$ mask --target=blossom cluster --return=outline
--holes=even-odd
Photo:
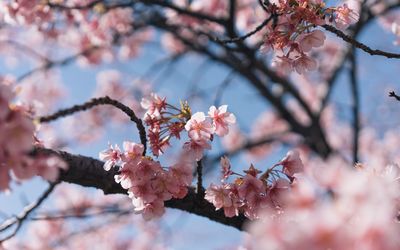
[[[79,58],[79,62],[84,65],[98,64],[104,61],[112,60],[116,57],[123,60],[130,59],[137,56],[141,45],[151,37],[151,31],[144,29],[137,32],[133,30],[134,18],[134,13],[132,8],[117,8],[107,9],[103,3],[98,3],[90,8],[82,8],[85,6],[95,1],[76,1],[72,0],[60,1],[23,0],[21,1],[11,0],[0,2],[0,22],[7,27],[23,27],[21,41],[25,33],[35,37],[33,43],[41,44],[44,42],[61,47],[72,49],[73,53],[85,51]],[[116,51],[113,45],[116,41],[115,36],[119,36],[118,41],[120,45]],[[74,6],[81,6],[81,8],[69,8]],[[19,36],[14,35],[14,39],[18,40]],[[65,6],[59,8],[56,5]],[[58,24],[63,22],[63,26]]]
[[[274,51],[275,55],[273,61],[273,66],[285,72],[297,71],[300,75],[317,68],[317,61],[310,55],[314,48],[322,47],[326,39],[324,32],[315,27],[327,24],[333,24],[339,29],[344,30],[350,25],[358,21],[358,13],[345,4],[335,7],[326,7],[324,1],[320,0],[277,0],[269,1],[269,5],[265,7],[267,11],[261,8],[258,1],[246,0],[241,0],[236,2],[237,28],[243,32],[248,32],[264,21],[268,18],[271,20],[265,28],[265,32],[259,32],[248,38],[252,43],[255,36],[257,41],[262,40],[262,50],[265,52]],[[173,10],[166,10],[169,23],[180,25],[184,27],[183,31],[179,31],[181,36],[188,40],[195,41],[198,43],[205,44],[205,40],[198,36],[195,31],[201,30],[201,32],[217,32],[221,31],[222,27],[210,22],[179,14]],[[217,17],[227,17],[229,7],[226,1],[222,0],[212,0],[208,1],[196,0],[188,2],[175,0],[177,6],[188,9],[192,11],[204,13]],[[178,40],[173,38],[170,34],[165,34],[162,40],[164,47],[174,53],[181,53],[186,49],[184,44]]]
[[[141,213],[145,219],[149,219],[159,217],[164,214],[164,202],[173,198],[181,199],[185,197],[192,182],[195,162],[202,158],[204,150],[212,148],[210,144],[214,134],[224,137],[229,131],[229,125],[235,123],[235,116],[227,111],[226,104],[218,108],[211,106],[207,118],[203,112],[198,112],[192,115],[190,108],[186,102],[182,102],[180,109],[166,102],[166,99],[154,94],[142,100],[142,106],[147,110],[143,119],[149,127],[147,133],[153,156],[157,157],[164,152],[170,145],[170,139],[174,137],[180,140],[182,131],[186,131],[189,139],[183,146],[183,152],[175,164],[167,168],[163,167],[159,161],[155,161],[152,157],[144,155],[144,146],[133,142],[125,141],[122,150],[116,145],[99,153],[100,159],[105,161],[104,168],[107,172],[116,165],[120,165],[119,174],[115,176],[115,181],[127,190],[137,213]]]
[[[126,141],[123,144],[123,151],[121,151],[117,145],[101,152],[100,159],[105,160],[104,169],[108,172],[116,163],[121,165],[118,175],[115,175],[115,182],[120,183],[123,188],[128,190],[129,196],[132,200],[135,212],[140,213],[147,220],[153,218],[162,216],[164,213],[164,202],[173,198],[183,198],[187,193],[187,187],[191,184],[192,180],[193,165],[191,161],[185,161],[183,156],[178,163],[166,169],[161,166],[160,162],[154,161],[151,157],[143,156],[144,145]]]
[[[185,142],[183,148],[186,153],[195,161],[199,161],[202,157],[205,149],[211,149],[210,143],[213,139],[214,134],[222,137],[229,133],[229,126],[235,123],[236,119],[234,115],[227,111],[227,105],[223,105],[218,108],[211,106],[207,116],[202,112],[197,112],[192,115],[190,107],[186,102],[182,102],[180,108],[174,106],[166,102],[166,98],[162,98],[155,94],[151,94],[150,98],[144,98],[141,103],[143,108],[147,110],[143,119],[148,127],[148,136],[153,155],[158,156],[163,153],[170,145],[170,138],[181,139],[181,132],[186,130],[190,141]]]
[[[339,161],[334,162],[330,161],[328,166],[318,166],[307,171],[298,179],[284,199],[286,203],[284,212],[278,213],[270,209],[264,210],[261,219],[250,226],[251,238],[247,243],[247,249],[345,249],[385,249],[392,250],[400,248],[398,215],[399,207],[399,185],[400,167],[394,164],[383,168],[371,168],[358,163],[353,168]]]
[[[285,206],[284,201],[282,198],[290,189],[297,175],[302,172],[304,167],[297,151],[288,151],[286,157],[263,173],[252,165],[248,169],[244,171],[245,175],[238,174],[231,170],[231,165],[227,157],[221,158],[221,164],[223,176],[221,180],[223,184],[219,185],[211,184],[206,191],[205,199],[214,205],[217,210],[223,208],[225,216],[229,217],[238,216],[240,212],[250,219],[258,219],[262,210],[268,207],[280,210]],[[226,183],[226,180],[233,175],[239,176],[231,183]]]
[[[358,16],[356,12],[351,9],[345,4],[341,6],[325,8],[324,2],[320,0],[316,1],[290,1],[283,0],[274,2],[269,8],[273,14],[278,17],[267,29],[262,49],[266,52],[273,50],[276,54],[273,60],[273,64],[276,68],[280,68],[290,72],[294,70],[301,75],[317,68],[317,61],[307,54],[311,52],[313,48],[321,47],[326,39],[325,34],[320,30],[314,28],[327,23],[332,23],[340,29],[344,29],[358,20]]]
[[[17,180],[25,180],[37,175],[54,182],[57,178],[59,173],[59,169],[64,169],[68,166],[56,156],[45,156],[41,155],[36,157],[30,157],[28,154],[32,149],[35,143],[39,142],[34,138],[35,126],[33,120],[28,116],[27,111],[24,107],[10,104],[15,96],[9,83],[3,78],[0,83],[0,143],[2,146],[0,149],[0,191],[10,190],[9,186],[13,176]]]

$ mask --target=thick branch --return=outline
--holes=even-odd
[[[60,181],[76,184],[87,187],[92,187],[103,190],[104,194],[127,194],[127,190],[123,189],[120,185],[114,181],[114,176],[119,172],[116,168],[106,171],[103,168],[104,162],[85,156],[70,154],[66,152],[47,149],[37,149],[37,152],[41,153],[54,154],[60,157],[69,165],[69,169],[60,175]],[[174,208],[208,218],[213,221],[226,225],[234,227],[242,231],[246,218],[242,215],[228,219],[224,214],[222,210],[215,211],[215,207],[204,199],[198,200],[194,189],[190,189],[186,197],[182,199],[173,199],[165,202],[165,207]]]
[[[246,55],[251,61],[250,65],[248,65],[232,53],[227,52],[227,55],[219,55],[205,47],[192,41],[187,39],[178,33],[179,27],[175,26],[171,26],[164,22],[157,21],[151,24],[158,28],[170,32],[183,43],[194,51],[204,55],[215,61],[219,62],[238,72],[252,84],[260,93],[263,97],[272,103],[279,112],[282,118],[286,120],[290,125],[293,132],[303,135],[306,138],[305,143],[311,147],[312,149],[323,157],[327,157],[331,152],[330,146],[327,142],[324,132],[312,111],[291,84],[284,79],[277,76],[274,72],[269,70],[258,63],[255,58],[247,54]],[[256,74],[261,72],[254,72],[254,66],[274,81],[282,84],[299,102],[309,115],[312,122],[311,126],[305,126],[298,122],[284,104],[284,100],[279,96],[275,96],[258,74]]]

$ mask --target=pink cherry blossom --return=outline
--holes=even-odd
[[[211,203],[216,207],[216,210],[222,209],[223,207],[225,216],[230,217],[237,216],[239,212],[238,205],[239,205],[238,198],[231,190],[235,187],[231,186],[233,185],[227,184],[223,186],[218,186],[211,184],[209,188],[206,190],[205,199]]]
[[[177,163],[170,167],[170,171],[172,174],[175,181],[181,185],[189,186],[192,182],[193,179],[194,163],[188,159],[179,159],[178,163]]]
[[[293,60],[286,56],[275,56],[272,62],[272,67],[280,71],[284,72],[288,72],[292,71],[293,67]]]
[[[67,170],[68,168],[67,164],[62,160],[58,157],[54,156],[46,156],[44,157],[39,157],[35,159],[33,163],[30,167],[35,169],[35,174],[42,177],[47,180],[52,182],[56,181],[59,175],[60,170]]]
[[[303,74],[307,72],[308,71],[315,70],[317,67],[317,62],[312,58],[304,54],[302,54],[295,59],[294,59],[293,63],[293,67],[296,71],[299,74]]]
[[[272,187],[268,190],[268,194],[267,194],[272,206],[275,208],[282,208],[285,202],[285,198],[287,194],[287,193],[290,189],[290,183],[287,179],[279,178],[273,182]]]
[[[227,111],[227,105],[223,105],[218,108],[218,110],[215,106],[211,106],[208,113],[211,118],[213,119],[213,123],[215,130],[215,134],[222,137],[229,133],[229,125],[233,124],[236,122],[236,118],[232,113],[228,112]]]
[[[221,158],[220,162],[222,173],[223,175],[222,180],[226,180],[233,172],[231,170],[231,164],[228,158],[229,157],[224,156],[222,157]]]
[[[293,150],[295,151],[289,151],[287,154],[278,164],[281,164],[283,167],[283,171],[289,176],[293,177],[296,173],[300,173],[303,172],[304,168],[304,166],[300,158],[299,153],[300,152]]]
[[[107,12],[101,17],[100,22],[100,27],[103,29],[115,29],[117,32],[122,34],[127,33],[132,29],[133,17],[133,12],[131,8],[116,8]]]
[[[353,10],[349,8],[347,4],[343,4],[343,5],[336,8],[335,15],[335,20],[336,26],[340,29],[345,29],[350,25],[358,21],[359,17],[358,13],[357,13]]]
[[[185,142],[183,148],[188,155],[197,161],[198,161],[203,157],[203,153],[205,149],[211,149],[211,145],[206,141],[204,140],[200,140],[194,141],[196,140],[190,140],[189,142]]]
[[[315,30],[311,32],[303,34],[299,36],[298,41],[300,49],[304,52],[308,52],[314,47],[320,47],[323,45],[326,38],[324,33],[320,30]]]
[[[135,183],[134,183],[132,187],[129,189],[129,193],[141,199],[145,203],[150,203],[158,199],[158,196],[153,187],[152,183],[150,183],[150,179],[147,179],[147,182],[139,183],[141,184]],[[160,180],[156,179],[152,181],[158,181]]]
[[[5,145],[8,153],[14,156],[21,155],[21,153],[27,153],[31,149],[34,142],[33,134],[35,129],[34,125],[31,119],[25,114],[23,109],[17,109],[12,110],[11,109],[4,121],[0,121],[1,132],[0,136],[0,140],[5,140],[5,137],[10,138]]]
[[[115,182],[121,184],[122,188],[127,189],[131,188],[133,185],[133,180],[135,180],[136,176],[135,172],[137,168],[136,164],[124,163],[122,169],[121,169],[119,174],[114,176]]]
[[[165,210],[164,205],[163,207],[163,202],[157,200],[151,203],[144,203],[142,199],[140,198],[131,197],[132,199],[132,203],[134,207],[134,211],[142,214],[144,219],[148,220],[161,217],[164,214]]]
[[[329,166],[334,168],[334,171],[322,172],[323,174],[332,175],[329,179],[335,179],[329,187],[320,186],[314,178],[320,178],[320,175],[314,177],[307,174],[302,178],[297,179],[297,183],[286,195],[285,207],[282,212],[277,213],[270,209],[266,209],[262,219],[253,224],[250,229],[252,237],[249,243],[249,249],[259,249],[259,246],[272,246],[276,249],[353,249],[357,248],[366,249],[399,249],[400,242],[397,236],[400,231],[398,224],[394,219],[398,212],[398,202],[399,195],[397,191],[400,183],[388,177],[382,172],[363,166],[356,169],[341,164]],[[380,216],[375,215],[379,211]]]
[[[121,160],[127,163],[128,162],[135,162],[133,163],[134,165],[136,161],[137,163],[141,158],[144,150],[144,146],[142,144],[138,144],[133,142],[128,141],[124,141],[123,144],[124,153],[121,156]]]
[[[206,118],[204,113],[202,112],[198,112],[194,114],[193,114],[190,120],[186,123],[185,128],[188,132],[189,136],[191,139],[196,141],[206,139],[206,140],[210,140],[212,135],[215,131],[215,129],[212,125]]]
[[[147,110],[145,116],[144,114],[144,119],[145,121],[150,118],[153,117],[158,117],[160,116],[162,111],[166,108],[166,98],[162,98],[157,95],[158,94],[151,93],[150,97],[148,98],[143,98],[141,102],[142,109],[143,108]]]
[[[105,161],[104,166],[103,166],[106,171],[109,171],[117,162],[121,160],[121,157],[122,153],[117,145],[116,144],[114,148],[112,145],[109,145],[109,149],[101,151],[99,154],[99,158],[104,161]]]
[[[257,196],[261,194],[266,194],[266,188],[261,180],[249,174],[247,174],[244,178],[242,183],[239,185],[238,190],[238,194],[241,199],[246,199],[250,206],[253,206],[253,204]]]

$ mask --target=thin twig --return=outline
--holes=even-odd
[[[10,44],[8,45],[15,47],[15,49],[22,51],[24,51],[30,54],[34,57],[43,61],[48,62],[48,58],[45,56],[36,51],[30,47],[23,44],[18,41],[15,41],[10,39],[6,39],[4,40],[0,40],[0,43]]]
[[[21,228],[23,223],[30,214],[43,203],[46,199],[52,192],[56,186],[59,182],[55,182],[50,184],[50,185],[46,190],[39,198],[39,199],[32,203],[26,207],[24,209],[21,214],[4,222],[2,226],[0,228],[0,232],[4,231],[8,229],[12,226],[16,224],[17,225],[16,227],[11,234],[0,240],[0,244],[14,237]]]
[[[70,10],[86,10],[94,7],[98,4],[99,4],[104,1],[102,0],[94,0],[96,1],[92,1],[87,4],[83,5],[76,5],[70,6],[57,3],[53,3],[49,2],[46,4],[51,8],[55,9]]]
[[[394,91],[390,91],[389,93],[389,97],[393,97],[398,101],[400,101],[400,96],[395,93]]]
[[[375,49],[373,49],[347,35],[341,31],[330,25],[322,25],[323,28],[333,33],[344,40],[345,41],[362,50],[366,52],[371,55],[376,55],[385,57],[390,58],[400,59],[400,54],[393,53]]]
[[[96,46],[93,46],[78,53],[67,57],[63,59],[55,61],[47,60],[46,59],[46,63],[41,66],[34,68],[29,71],[18,77],[16,81],[19,82],[32,75],[43,70],[48,70],[54,67],[59,66],[64,66],[69,64],[73,62],[78,58],[81,56],[84,56],[89,54],[95,50],[100,48]]]
[[[290,132],[288,131],[284,131],[284,132],[273,134],[257,140],[249,140],[239,148],[229,151],[224,151],[212,158],[211,162],[214,163],[219,162],[222,156],[227,156],[232,157],[238,154],[243,151],[250,150],[256,147],[261,146],[275,142],[279,141],[281,137],[282,137]],[[282,142],[280,142],[284,144],[286,143]]]
[[[136,125],[139,132],[140,140],[144,147],[143,155],[147,154],[146,153],[146,147],[147,143],[146,132],[145,128],[141,119],[137,117],[133,110],[118,101],[111,98],[107,96],[104,97],[94,98],[89,101],[79,105],[75,105],[69,108],[59,110],[53,114],[46,116],[39,117],[38,120],[41,123],[45,123],[53,121],[58,119],[64,117],[71,115],[77,112],[85,111],[99,105],[110,105],[119,109],[125,113]]]
[[[270,4],[269,3],[268,1],[258,0],[258,1],[260,5],[263,9],[264,11],[269,13],[269,11],[266,4]]]
[[[137,2],[141,2],[146,5],[156,5],[170,9],[182,15],[186,15],[200,20],[203,21],[208,21],[213,22],[220,25],[224,25],[226,24],[226,20],[225,19],[216,17],[198,12],[192,11],[188,8],[182,8],[178,6],[173,4],[169,1],[161,0],[136,0]]]
[[[266,19],[259,25],[253,30],[246,34],[242,36],[229,39],[225,39],[214,38],[214,42],[215,41],[219,43],[226,44],[231,43],[235,43],[243,41],[252,36],[260,31],[271,21],[274,16],[275,15],[271,15],[270,17]]]
[[[235,75],[235,71],[233,69],[225,78],[222,83],[218,86],[215,96],[213,104],[218,107],[220,104],[222,97],[224,91],[232,81]]]
[[[74,213],[65,214],[63,213],[52,215],[48,215],[44,214],[29,219],[32,221],[53,220],[76,219],[90,218],[92,217],[105,215],[110,214],[133,213],[133,209],[103,209],[103,210],[80,214]]]

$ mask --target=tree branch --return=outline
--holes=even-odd
[[[133,110],[118,101],[114,100],[107,96],[104,97],[94,98],[87,102],[79,105],[75,105],[70,108],[62,109],[53,114],[46,116],[39,117],[38,120],[41,123],[45,123],[53,121],[59,119],[59,118],[68,116],[81,111],[85,111],[99,105],[110,105],[119,109],[125,113],[136,125],[139,132],[140,140],[144,147],[143,155],[147,154],[146,153],[146,149],[147,141],[146,132],[145,128],[141,119],[137,117]]]
[[[391,58],[400,59],[400,54],[393,53],[375,49],[372,49],[366,45],[358,41],[347,35],[341,31],[332,26],[328,25],[322,25],[323,28],[333,33],[344,40],[345,41],[362,50],[366,52],[371,55],[375,55],[382,56],[389,58]]]
[[[11,234],[0,240],[0,244],[10,239],[15,236],[20,229],[21,229],[22,225],[29,215],[43,203],[52,192],[53,191],[55,187],[59,182],[54,182],[56,183],[51,183],[49,187],[46,190],[38,199],[38,200],[32,203],[23,209],[22,213],[19,215],[4,222],[0,227],[0,232],[2,232],[8,229],[14,225],[18,225],[16,227]]]
[[[200,20],[201,21],[207,20],[221,25],[225,25],[227,23],[225,19],[219,18],[214,17],[209,15],[198,12],[195,12],[188,9],[182,8],[170,3],[169,1],[155,0],[138,0],[136,1],[141,2],[146,5],[156,5],[170,9],[175,11],[180,14],[190,16]]]
[[[389,97],[393,97],[398,101],[400,101],[400,96],[395,93],[394,91],[390,91],[389,93]]]
[[[236,37],[229,39],[224,39],[214,38],[213,40],[219,43],[226,44],[231,43],[235,43],[243,41],[252,36],[260,31],[271,21],[274,16],[272,14],[270,17],[266,19],[253,30],[246,34],[242,36]]]
[[[103,190],[104,194],[127,194],[127,190],[123,189],[114,179],[114,175],[118,174],[117,168],[113,168],[109,171],[105,171],[103,168],[104,162],[85,156],[71,154],[61,151],[56,151],[49,149],[36,149],[34,153],[57,155],[67,163],[69,167],[68,171],[63,171],[58,180],[87,187],[92,187]],[[243,214],[232,218],[227,218],[224,214],[223,210],[216,211],[214,206],[204,199],[198,200],[197,195],[194,189],[190,188],[188,193],[184,199],[172,199],[164,203],[166,207],[178,209],[184,211],[204,217],[216,222],[242,230],[246,219]]]
[[[91,53],[97,49],[99,49],[99,47],[95,46],[93,46],[78,53],[74,55],[69,56],[63,59],[55,61],[52,61],[48,59],[45,59],[46,63],[41,66],[34,68],[18,77],[16,81],[20,82],[26,78],[36,73],[37,72],[44,70],[48,70],[54,67],[59,66],[64,66],[69,64],[73,62],[78,58],[81,56],[83,56],[87,55]]]
[[[352,51],[352,53],[350,53],[349,58],[351,63],[351,67],[349,72],[350,80],[351,91],[353,102],[352,110],[353,116],[353,162],[356,163],[359,161],[358,150],[359,152],[359,144],[360,122],[360,95],[358,90],[357,73],[357,67],[356,52],[353,46]]]

